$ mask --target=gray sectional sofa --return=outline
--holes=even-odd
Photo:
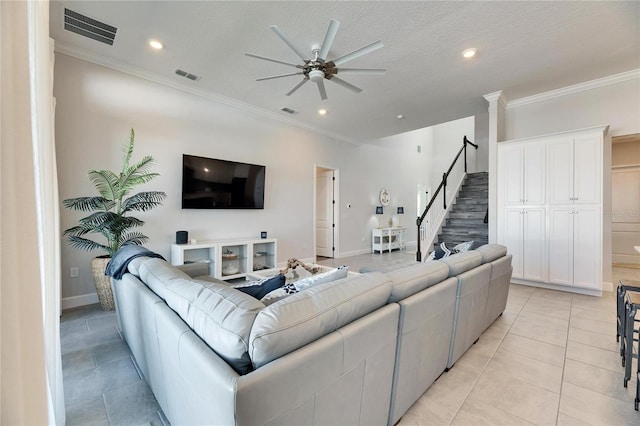
[[[159,259],[141,257],[133,260],[121,280],[112,280],[119,324],[138,365],[168,419],[174,424],[256,425],[261,424],[350,424],[373,425],[394,424],[442,373],[453,365],[503,311],[506,304],[511,274],[511,257],[504,246],[486,245],[477,249],[440,260],[417,264],[385,274],[374,272],[317,285],[267,306],[250,296],[215,280],[193,277],[198,272],[180,270]]]

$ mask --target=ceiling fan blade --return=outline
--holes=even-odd
[[[385,73],[387,69],[367,69],[347,68],[336,68],[336,74],[355,74],[376,75],[380,75]]]
[[[321,48],[318,55],[319,58],[324,60],[327,56],[336,36],[340,23],[340,22],[334,19],[331,19]]]
[[[256,81],[261,81],[286,77],[297,75],[302,75],[303,73],[301,70],[300,72],[284,74],[266,77],[258,78],[257,77]]]
[[[379,40],[349,53],[331,61],[337,66],[357,58],[361,56],[374,51],[382,47],[383,47],[383,43]]]
[[[282,33],[282,31],[275,25],[270,26],[273,32],[274,32],[290,47],[303,61],[307,61],[309,59],[304,57],[306,56]]]
[[[306,77],[292,89],[286,94],[286,96],[290,96],[292,94],[307,82],[309,81],[309,78],[306,78]]]
[[[244,53],[244,55],[250,57],[260,59],[277,63],[292,66],[298,68],[302,68],[302,66],[287,62],[262,56],[257,55],[249,53]]]
[[[319,90],[320,96],[322,100],[326,100],[327,99],[327,95],[326,90],[324,85],[323,80],[320,80],[316,82]]]
[[[331,76],[331,78],[327,78],[331,81],[354,92],[359,93],[363,90],[359,88],[335,76]]]

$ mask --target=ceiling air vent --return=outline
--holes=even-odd
[[[284,112],[286,112],[290,114],[295,114],[296,112],[296,111],[290,108],[286,107],[281,107],[280,110]]]
[[[113,44],[117,30],[115,27],[88,17],[64,7],[64,28],[67,30],[92,39],[112,46]]]
[[[178,75],[194,81],[196,81],[200,79],[200,77],[196,75],[189,73],[180,69],[176,69],[175,72]]]

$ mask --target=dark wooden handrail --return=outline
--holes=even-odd
[[[417,218],[416,222],[417,226],[417,247],[416,258],[419,263],[422,257],[420,245],[420,228],[426,216],[441,190],[444,188],[443,195],[443,204],[445,211],[447,207],[446,200],[446,191],[447,179],[463,151],[464,153],[464,172],[467,173],[467,145],[471,145],[476,149],[478,149],[478,145],[473,143],[467,139],[466,134],[463,138],[463,145],[458,152],[447,171],[443,176],[442,180],[430,200],[421,216]]]

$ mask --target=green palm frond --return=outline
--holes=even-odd
[[[146,192],[142,192],[134,195],[128,198],[123,202],[122,209],[123,213],[131,211],[146,211],[162,204],[162,202],[166,197],[166,193],[158,191],[150,191]]]
[[[70,209],[79,211],[83,211],[110,210],[115,206],[115,202],[106,199],[106,198],[99,196],[95,196],[93,197],[81,197],[69,199],[65,199],[63,202],[63,206]]]
[[[142,233],[136,232],[128,232],[130,233],[123,234],[120,239],[120,246],[131,245],[142,245],[148,241],[148,237]]]
[[[123,147],[122,169],[120,173],[116,173],[106,170],[89,170],[88,175],[90,180],[98,191],[100,196],[71,198],[63,201],[64,207],[78,211],[94,212],[88,216],[79,219],[78,224],[64,231],[71,246],[83,250],[105,250],[111,257],[122,245],[143,245],[149,238],[140,232],[133,232],[129,230],[144,225],[144,221],[125,214],[132,211],[146,211],[161,205],[166,196],[165,192],[157,191],[151,191],[141,192],[125,199],[128,194],[137,186],[148,182],[160,175],[149,171],[155,160],[149,155],[131,165],[133,153],[135,132],[131,129],[129,143]],[[106,240],[104,244],[82,237],[90,234],[94,234]]]
[[[101,195],[108,200],[117,200],[118,198],[119,177],[114,173],[107,170],[92,170],[88,172],[89,178]]]
[[[106,251],[110,254],[110,247],[103,244],[100,244],[92,240],[91,240],[76,236],[72,236],[68,239],[70,245],[74,248],[85,251],[102,250]]]

